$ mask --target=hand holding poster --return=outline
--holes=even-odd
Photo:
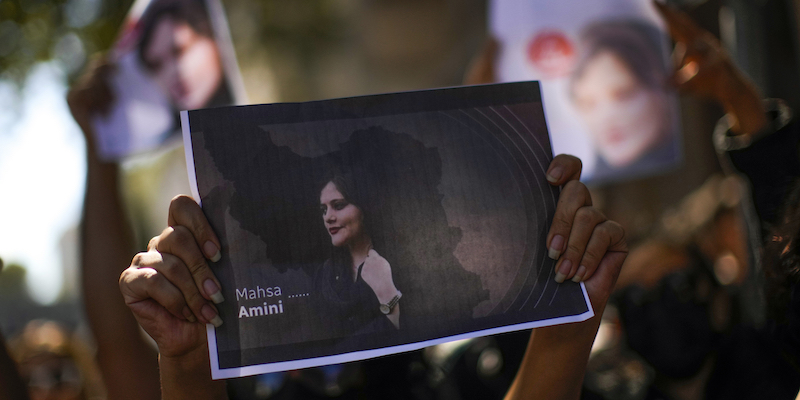
[[[649,0],[582,1],[498,0],[491,3],[490,22],[492,35],[499,43],[500,52],[496,60],[496,79],[500,82],[541,79],[548,123],[555,153],[575,154],[585,162],[585,180],[597,182],[618,180],[658,173],[676,167],[681,160],[679,118],[676,93],[669,86],[668,36],[663,32],[662,24]]]
[[[244,92],[223,10],[218,0],[137,0],[127,17],[117,42],[109,55],[110,73],[102,78],[111,94],[112,105],[107,113],[95,115],[92,123],[100,157],[107,160],[116,160],[125,156],[155,149],[176,132],[178,110],[235,104],[244,101]]]
[[[548,184],[544,174],[552,157],[537,82],[531,82],[380,95],[305,103],[233,107],[190,111],[181,113],[191,184],[206,216],[222,243],[222,258],[214,268],[227,301],[217,306],[224,325],[208,329],[213,378],[223,378],[350,361],[415,349],[451,340],[587,319],[593,315],[583,284],[554,282],[554,262],[548,256],[545,241],[558,197],[558,189]]]

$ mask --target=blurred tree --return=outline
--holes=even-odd
[[[0,79],[20,84],[26,77],[29,69],[38,62],[58,59],[70,77],[74,77],[82,68],[88,55],[108,48],[113,41],[119,26],[132,1],[128,0],[0,0]]]
[[[10,263],[3,268],[0,274],[0,300],[10,300],[14,299],[19,300],[28,298],[25,281],[26,271],[20,264]]]

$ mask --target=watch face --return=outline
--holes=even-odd
[[[380,306],[380,310],[383,314],[388,315],[391,311],[390,307],[389,306],[385,304],[381,304]]]

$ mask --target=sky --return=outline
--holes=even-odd
[[[32,69],[20,93],[16,93],[10,83],[0,81],[0,256],[7,264],[18,263],[27,269],[27,284],[31,296],[40,303],[49,304],[57,300],[63,286],[64,276],[62,257],[58,245],[60,239],[65,232],[79,223],[85,185],[85,143],[81,131],[70,115],[65,99],[67,88],[65,73],[57,62],[41,63]]]

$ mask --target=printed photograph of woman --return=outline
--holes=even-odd
[[[142,34],[138,47],[138,53],[141,61],[169,97],[176,109],[180,110],[233,104],[232,94],[226,83],[219,49],[214,34],[209,14],[202,0],[154,0],[143,14],[139,22]]]
[[[178,131],[179,119],[178,115],[181,110],[237,104],[245,99],[241,76],[238,69],[223,12],[217,0],[138,0],[132,7],[115,44],[90,75],[92,81],[96,82],[96,94],[102,99],[92,112],[91,118],[98,154],[102,159],[113,161],[175,144]]]
[[[220,237],[222,257],[214,265],[226,303],[218,309],[222,323],[213,330],[216,364],[224,376],[352,361],[367,356],[407,350],[483,332],[501,332],[552,323],[556,320],[581,320],[591,315],[579,279],[559,284],[548,249],[530,243],[543,243],[559,195],[541,172],[552,157],[536,82],[357,97],[305,103],[288,103],[198,110],[182,113],[190,173],[205,215]]]
[[[680,141],[674,130],[668,86],[668,72],[664,63],[661,43],[663,34],[655,27],[639,20],[611,20],[590,25],[582,32],[580,40],[580,54],[570,79],[570,98],[583,121],[598,155],[592,180],[606,180],[612,177],[643,173],[670,163],[678,157]]]

